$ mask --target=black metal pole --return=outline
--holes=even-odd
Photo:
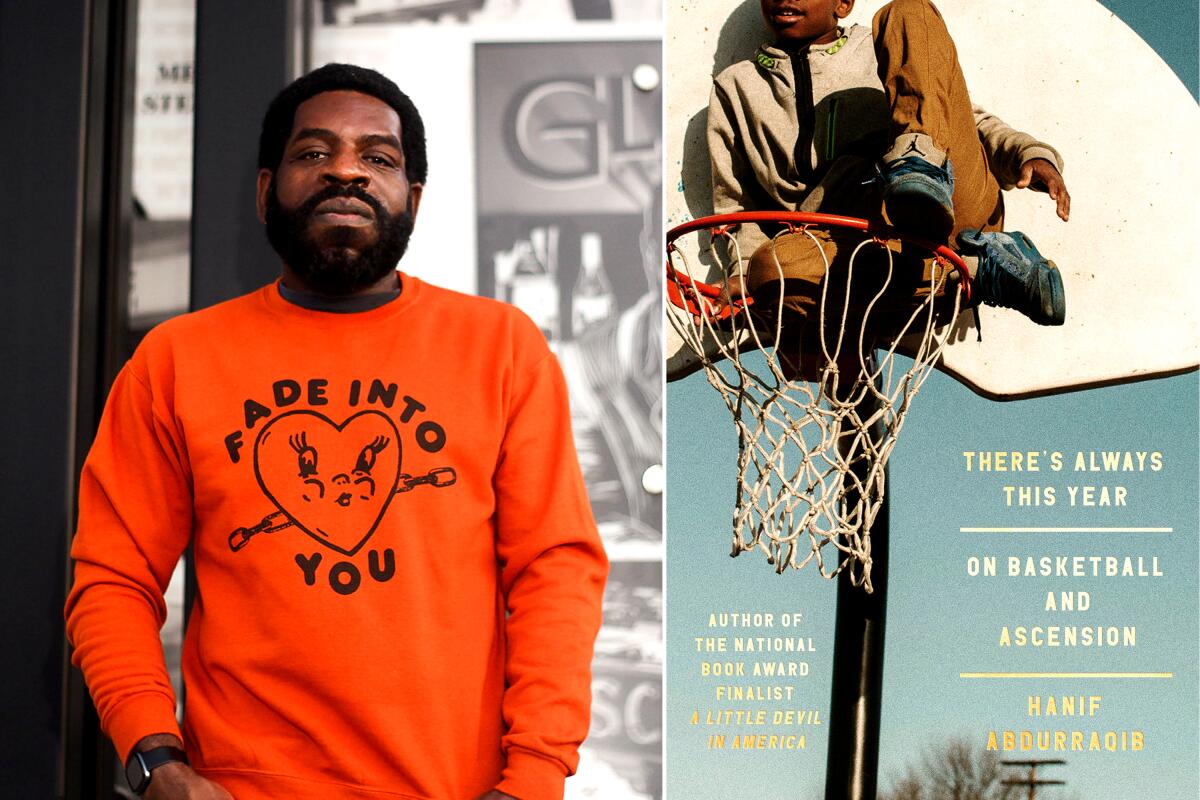
[[[854,586],[849,565],[838,578],[838,583],[825,798],[829,800],[874,800],[876,796],[884,650],[888,560],[889,501],[886,491],[871,530],[871,577],[873,592],[869,594],[861,587]],[[862,420],[871,418],[866,403],[874,406],[875,398],[870,396],[859,409]],[[865,468],[861,461],[854,466],[857,477],[865,481]]]
[[[73,439],[71,466],[72,508],[64,556],[73,533],[75,481],[94,436],[108,391],[128,353],[127,309],[130,281],[130,242],[133,211],[132,168],[138,0],[97,0],[85,4],[89,16],[84,55],[84,99],[81,123],[81,182],[79,200],[78,262]],[[101,728],[81,673],[69,664],[69,651],[64,666],[63,744],[59,796],[67,800],[114,797],[117,756]],[[68,563],[63,572],[69,585],[71,568]]]

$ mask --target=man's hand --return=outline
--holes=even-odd
[[[1045,159],[1037,158],[1025,162],[1022,166],[1019,180],[1016,184],[1017,188],[1029,188],[1046,191],[1057,204],[1057,215],[1064,221],[1069,220],[1070,206],[1070,197],[1061,174],[1053,163]]]
[[[157,768],[153,771],[150,785],[144,796],[145,800],[234,800],[231,794],[217,784],[204,778],[182,763],[174,762]]]
[[[491,790],[478,798],[477,800],[520,800],[516,797],[498,790]]]

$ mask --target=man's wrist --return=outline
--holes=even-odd
[[[179,770],[190,770],[186,755],[183,750],[181,741],[172,734],[155,734],[143,738],[137,742],[125,763],[125,772],[130,789],[140,796],[145,794],[153,781],[156,772]]]
[[[137,741],[130,753],[127,755],[132,755],[134,752],[143,751],[158,747],[174,747],[180,749],[184,749],[182,741],[175,734],[161,733],[146,736]]]

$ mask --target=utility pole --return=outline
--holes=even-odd
[[[1006,760],[999,762],[1004,766],[1019,766],[1028,768],[1028,776],[1024,779],[1002,779],[1002,785],[1028,786],[1028,800],[1036,800],[1036,790],[1039,785],[1065,785],[1065,780],[1047,779],[1038,779],[1037,774],[1038,766],[1055,765],[1066,765],[1064,760],[1044,759],[1040,760]]]

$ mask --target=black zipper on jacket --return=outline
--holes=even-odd
[[[809,48],[805,47],[790,54],[794,79],[798,129],[798,134],[794,151],[794,162],[800,178],[806,183],[810,183],[814,174],[812,162],[812,149],[815,126],[815,115],[811,71],[809,63]]]

